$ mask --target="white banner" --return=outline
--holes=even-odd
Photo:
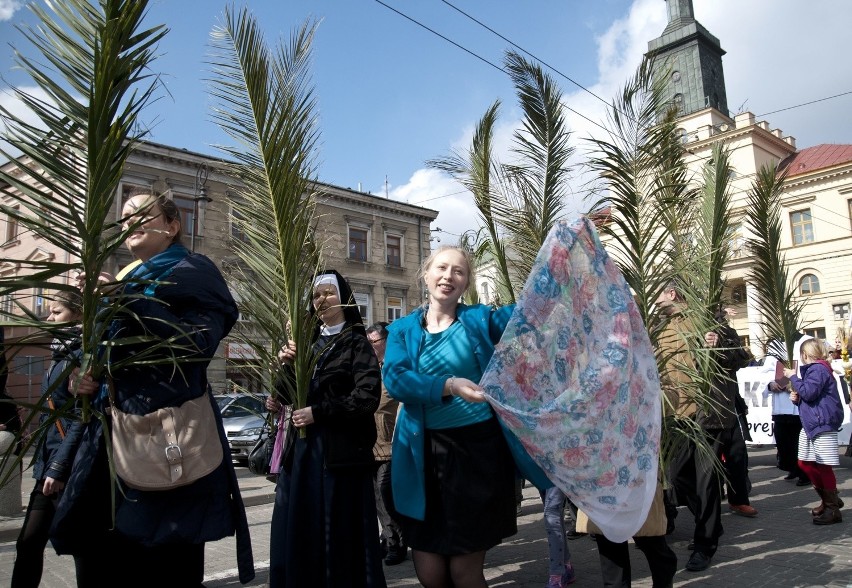
[[[772,394],[767,391],[767,384],[774,379],[774,371],[768,372],[763,367],[746,367],[737,371],[737,377],[740,393],[749,408],[747,418],[752,439],[751,443],[759,445],[774,445],[774,439],[772,415]],[[852,431],[852,415],[848,406],[843,397],[839,376],[835,374],[838,391],[844,411],[844,420],[838,435],[839,439],[839,445],[848,445]]]

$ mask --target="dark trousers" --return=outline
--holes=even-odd
[[[798,440],[800,432],[802,428],[800,416],[796,415],[772,415],[774,435],[776,444],[777,462],[778,468],[802,479],[806,479],[805,475],[800,469],[797,462]]]
[[[196,588],[203,587],[204,563],[204,544],[179,544],[144,547],[137,543],[128,541],[115,533],[111,533],[111,539],[108,545],[99,550],[78,553],[74,555],[78,588],[100,588],[104,586],[120,586],[128,588],[148,588],[152,586],[167,588]]]
[[[376,462],[376,471],[374,477],[374,488],[378,518],[381,525],[381,534],[388,548],[397,547],[404,545],[400,528],[393,515],[393,506],[385,497],[392,497],[391,484],[391,461]]]
[[[604,588],[631,588],[631,567],[628,542],[614,543],[602,535],[596,535],[596,544],[598,549],[601,566],[602,579]],[[646,558],[650,569],[654,588],[666,588],[672,586],[674,576],[677,570],[677,557],[668,545],[664,536],[652,536],[648,537],[634,537],[635,546],[642,551]]]
[[[718,544],[718,538],[723,532],[721,521],[721,478],[718,474],[710,457],[698,452],[694,445],[690,444],[672,463],[672,477],[679,505],[687,505],[695,520],[695,527],[693,539],[695,549],[710,556],[714,555]],[[721,455],[722,439],[722,430],[707,431],[707,437],[710,448],[717,458]]]
[[[42,493],[43,480],[38,480],[30,496],[25,518],[16,545],[16,557],[12,574],[11,588],[36,588],[40,585],[43,569],[44,553],[55,511],[54,499],[46,496]]]
[[[729,503],[736,505],[750,505],[749,495],[751,485],[748,475],[748,458],[746,442],[739,421],[729,430],[719,431],[718,437],[719,451],[724,457],[727,480],[727,499]]]

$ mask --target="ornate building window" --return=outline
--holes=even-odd
[[[733,287],[731,294],[731,299],[734,304],[742,304],[746,302],[747,295],[746,288],[745,284],[740,284]]]
[[[391,322],[402,317],[403,313],[403,298],[392,296],[387,296],[387,321]]]
[[[353,294],[357,306],[361,315],[363,323],[366,325],[372,324],[371,301],[370,294],[357,292],[354,292]]]
[[[385,238],[386,240],[386,255],[387,265],[395,267],[402,267],[402,237],[398,235],[387,234]]]
[[[741,222],[732,222],[728,228],[727,237],[730,250],[731,259],[738,259],[744,256],[745,252],[745,241],[743,235],[743,227]]]
[[[18,218],[10,214],[7,214],[5,233],[5,243],[11,243],[17,241],[19,228]],[[19,207],[15,206],[13,209],[18,212]]]
[[[800,245],[810,243],[814,241],[814,234],[811,213],[809,209],[799,211],[791,212],[790,216],[792,233],[793,245]]]
[[[348,230],[349,234],[349,258],[354,260],[366,262],[368,259],[367,253],[368,249],[368,230],[365,228],[349,226]]]
[[[230,223],[230,232],[233,239],[245,242],[248,242],[248,237],[241,227],[244,226],[245,219],[242,213],[237,208],[232,206],[231,208]]]
[[[799,285],[801,295],[810,295],[820,293],[820,284],[818,278],[813,274],[806,274],[801,279]]]
[[[37,288],[34,290],[33,303],[33,313],[37,316],[42,318],[46,316],[48,312],[48,303],[44,293],[44,288]]]

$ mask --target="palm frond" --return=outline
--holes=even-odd
[[[588,163],[609,189],[591,208],[596,211],[608,211],[599,231],[609,239],[609,250],[630,287],[656,353],[657,363],[665,388],[690,404],[708,409],[713,404],[709,395],[712,378],[718,368],[712,355],[703,346],[703,334],[712,328],[704,311],[707,306],[706,297],[690,278],[698,258],[693,237],[700,210],[694,203],[695,197],[676,130],[677,112],[667,106],[661,78],[654,78],[651,61],[645,60],[626,84],[607,112],[607,137],[591,140],[595,153]],[[661,444],[662,472],[688,445],[696,447],[701,459],[710,459],[721,473],[722,467],[714,455],[699,424],[680,410],[678,400],[666,394],[662,395],[664,415]],[[674,313],[657,303],[667,286],[677,281],[679,291],[689,302]],[[671,371],[681,374],[675,390],[666,375]]]
[[[494,127],[497,120],[500,103],[496,101],[488,109],[478,123],[467,155],[455,153],[450,156],[430,160],[426,164],[449,174],[471,192],[488,238],[483,241],[486,245],[486,250],[497,266],[496,286],[499,291],[504,292],[508,303],[514,303],[515,299],[506,248],[493,211],[493,195],[492,175],[498,172],[498,165],[493,156],[493,143]],[[484,251],[478,257],[481,261],[484,257]]]
[[[658,124],[657,115],[664,100],[661,88],[653,85],[650,62],[646,60],[628,81],[608,112],[608,138],[590,140],[597,153],[590,159],[589,165],[607,185],[609,191],[592,208],[610,210],[609,221],[600,227],[600,232],[611,240],[610,252],[633,292],[643,321],[648,325],[652,344],[656,344],[656,336],[664,327],[656,316],[656,302],[666,285],[677,273],[670,264],[672,248],[671,228],[664,225],[678,218],[676,211],[672,210],[678,201],[674,193],[677,176],[671,172],[672,158],[666,148],[670,143],[672,113],[663,124]]]
[[[795,290],[791,287],[785,257],[782,250],[782,231],[780,197],[783,191],[784,175],[779,175],[775,163],[760,167],[747,197],[747,205],[750,211],[747,221],[751,237],[746,240],[746,245],[754,260],[749,277],[750,281],[755,287],[755,307],[761,318],[759,323],[764,335],[764,344],[773,340],[786,343],[788,361],[794,361],[793,348],[801,321],[804,302],[795,300]]]
[[[26,275],[0,279],[0,291],[11,295],[35,288],[50,290],[71,288],[62,284],[72,272],[81,271],[88,276],[97,276],[128,234],[114,219],[114,201],[127,157],[138,138],[132,130],[144,107],[151,102],[160,83],[149,70],[156,46],[167,30],[161,26],[142,30],[147,1],[103,0],[96,4],[83,0],[49,3],[51,13],[36,3],[30,5],[40,25],[17,28],[40,55],[38,60],[15,50],[15,61],[34,81],[47,98],[43,99],[16,88],[12,93],[37,116],[40,124],[32,125],[5,109],[1,110],[7,122],[4,139],[21,155],[2,154],[15,163],[15,173],[0,172],[0,178],[9,185],[3,191],[12,203],[2,209],[25,230],[33,232],[67,255],[68,262],[24,263]],[[124,302],[119,295],[112,298],[106,310],[96,280],[90,279],[83,290],[83,356],[81,369],[99,377],[106,367],[99,348],[111,318],[121,311]],[[4,314],[4,324],[33,327],[34,316]],[[49,325],[40,326],[50,334],[58,327]],[[84,405],[83,419],[88,419],[88,409]]]
[[[251,347],[265,370],[278,365],[276,353],[291,337],[299,342],[294,366],[295,378],[292,402],[298,407],[304,407],[314,362],[309,343],[315,324],[307,311],[311,303],[312,279],[320,265],[320,247],[314,240],[316,194],[314,188],[316,144],[319,136],[310,76],[310,47],[317,24],[306,23],[293,34],[289,43],[272,50],[267,46],[257,22],[247,9],[232,9],[225,11],[222,25],[214,29],[212,36],[214,48],[212,92],[218,103],[213,114],[214,119],[237,144],[232,147],[219,147],[237,162],[224,170],[236,180],[231,204],[235,213],[234,221],[246,237],[234,246],[240,264],[234,269],[242,310],[249,314],[258,331],[244,334],[244,343]]]
[[[500,224],[507,232],[512,248],[517,256],[516,261],[518,284],[524,284],[540,248],[553,226],[564,214],[564,198],[566,194],[566,182],[570,173],[569,161],[574,151],[570,144],[570,134],[565,120],[561,88],[539,65],[529,62],[516,52],[508,51],[504,62],[514,85],[524,115],[521,128],[514,133],[513,153],[518,160],[502,166],[500,197],[494,201],[493,210]]]
[[[724,268],[730,260],[730,220],[731,198],[729,179],[732,171],[728,150],[718,143],[712,149],[711,158],[705,166],[703,176],[703,187],[696,227],[697,240],[695,249],[698,253],[699,263],[694,264],[691,276],[700,286],[701,296],[707,305],[706,311],[711,318],[716,316],[723,306]]]

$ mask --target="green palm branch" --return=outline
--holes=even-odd
[[[600,233],[611,240],[610,252],[632,290],[642,318],[648,328],[653,345],[666,325],[656,314],[656,302],[667,284],[678,275],[678,268],[674,266],[672,255],[689,248],[677,246],[677,238],[686,234],[687,229],[677,225],[685,220],[678,212],[684,212],[682,190],[686,183],[680,170],[680,151],[675,158],[671,151],[675,114],[664,109],[662,87],[653,83],[650,61],[645,60],[614,101],[607,115],[607,138],[590,140],[596,153],[589,159],[589,165],[607,185],[608,193],[592,205],[592,210],[608,212],[607,221],[599,226]],[[667,112],[662,120],[658,120],[658,112]]]
[[[565,212],[564,199],[567,193],[567,182],[570,172],[569,161],[574,152],[564,115],[563,94],[557,83],[536,64],[529,62],[516,52],[508,51],[505,60],[505,65],[514,84],[523,115],[521,128],[513,134],[514,145],[512,150],[517,159],[511,163],[502,165],[500,197],[494,204],[494,212],[500,224],[507,232],[512,249],[518,257],[515,261],[518,288],[522,286],[530,272],[541,246],[552,228]]]
[[[98,275],[138,222],[137,218],[114,220],[115,199],[126,160],[139,137],[134,130],[146,105],[153,99],[160,82],[150,70],[157,44],[166,32],[165,27],[141,28],[148,2],[129,0],[102,0],[95,4],[83,0],[49,3],[52,14],[36,4],[30,5],[40,25],[17,28],[41,56],[41,60],[15,51],[15,61],[47,96],[45,100],[16,88],[13,93],[39,119],[35,126],[1,106],[0,111],[7,123],[4,138],[15,152],[1,151],[11,162],[0,171],[4,193],[12,202],[1,209],[23,229],[37,235],[63,253],[68,261],[29,261],[4,257],[1,261],[20,264],[22,275],[0,279],[0,293],[21,300],[32,290],[74,290],[77,286],[66,283],[67,277],[79,271],[92,278]],[[138,345],[144,338],[110,341],[109,346],[102,346],[112,318],[126,314],[127,299],[117,294],[106,301],[96,279],[87,279],[83,288],[82,347],[82,372],[90,371],[97,380],[104,377],[108,369],[121,368],[121,362],[110,364],[111,350],[120,345]],[[63,325],[46,325],[19,303],[17,309],[2,314],[3,325],[39,329],[42,334],[23,338],[21,345],[46,333],[50,337],[60,334]],[[168,349],[173,358],[187,351],[173,348],[173,342],[150,339],[147,354],[127,361],[151,361],[154,349]],[[51,415],[30,439],[38,439],[43,428],[52,426],[56,418],[69,412],[67,408]],[[92,413],[84,396],[82,418],[87,421]],[[38,416],[33,409],[28,421]],[[132,225],[123,230],[122,221]]]
[[[267,376],[275,377],[279,364],[276,357],[279,350],[290,338],[300,342],[293,367],[295,376],[288,401],[298,408],[305,406],[314,360],[308,342],[317,322],[307,311],[311,302],[313,277],[320,265],[320,249],[314,240],[316,194],[314,188],[316,142],[319,136],[312,88],[309,77],[310,48],[316,25],[305,24],[293,34],[289,44],[272,51],[267,47],[256,21],[247,9],[237,11],[233,8],[225,11],[224,23],[212,32],[214,47],[212,93],[218,102],[213,117],[238,146],[220,148],[236,161],[225,169],[235,180],[232,206],[235,211],[234,221],[247,237],[234,245],[240,262],[234,270],[243,311],[249,314],[257,330],[242,333],[243,341],[254,350]]]
[[[750,274],[750,281],[755,287],[755,308],[761,316],[760,325],[765,338],[764,343],[774,340],[785,342],[789,367],[794,360],[793,349],[801,322],[804,303],[795,299],[795,291],[791,286],[785,257],[782,251],[782,235],[780,199],[786,174],[779,174],[775,164],[768,164],[759,170],[747,198],[747,205],[750,211],[747,222],[752,237],[746,240],[746,245],[754,260]]]
[[[499,162],[493,152],[493,136],[500,103],[496,101],[479,120],[468,154],[456,153],[448,157],[431,160],[429,164],[450,174],[471,191],[483,224],[485,251],[497,264],[497,289],[503,302],[512,303],[525,282],[541,246],[555,223],[563,216],[569,165],[573,150],[569,143],[570,135],[565,121],[561,89],[539,66],[510,51],[505,60],[507,70],[514,84],[524,116],[521,128],[513,134],[513,154],[516,158],[511,164]]]
[[[700,257],[693,238],[700,212],[692,203],[695,192],[691,186],[676,127],[676,110],[667,107],[662,77],[654,78],[650,60],[645,59],[614,100],[607,114],[607,137],[591,140],[595,152],[588,163],[605,184],[609,192],[592,205],[593,214],[606,219],[598,228],[609,241],[608,250],[631,288],[641,316],[647,328],[661,375],[673,369],[684,374],[686,382],[679,384],[679,395],[698,405],[707,405],[713,365],[712,358],[702,347],[703,335],[709,325],[704,310],[708,303],[690,276]],[[666,416],[663,422],[660,459],[665,473],[670,462],[689,444],[694,444],[704,458],[716,460],[696,420],[679,413],[674,399],[663,393],[661,408]],[[657,301],[671,282],[690,302],[674,314],[665,313]],[[681,333],[669,328],[673,319],[690,328]],[[692,361],[681,361],[684,355]],[[721,463],[714,463],[721,472]]]
[[[718,143],[713,146],[711,158],[704,168],[703,185],[697,222],[697,245],[696,250],[702,253],[699,263],[695,264],[692,276],[699,281],[702,298],[707,304],[707,313],[711,319],[719,313],[724,305],[723,294],[725,285],[724,268],[730,260],[731,253],[730,240],[730,220],[731,196],[729,179],[732,172],[728,150]]]
[[[515,303],[515,298],[505,244],[496,218],[493,212],[492,199],[496,197],[492,192],[492,175],[498,175],[500,171],[493,154],[493,137],[500,104],[497,100],[486,112],[477,124],[471,145],[466,155],[456,152],[449,156],[429,160],[427,164],[449,174],[471,192],[482,222],[481,237],[475,248],[475,257],[479,262],[486,258],[493,259],[497,267],[496,286],[497,291],[503,293],[507,303]]]

